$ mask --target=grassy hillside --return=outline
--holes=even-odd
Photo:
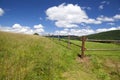
[[[94,34],[87,36],[89,39],[96,39],[109,40],[120,40],[120,30],[115,30],[111,31],[103,32],[95,34]]]
[[[67,49],[67,43],[63,42],[64,41],[59,41],[56,39],[52,39],[33,35],[29,35],[17,34],[12,33],[0,32],[0,80],[119,80],[120,78],[120,51],[86,51],[86,53],[87,57],[83,60],[76,56],[80,53],[80,47],[73,45],[70,46],[70,50],[68,47]],[[95,48],[95,49],[100,48],[106,48],[111,49],[115,48],[120,48],[120,45],[112,44],[95,43],[91,42],[86,42],[86,47],[90,49]],[[70,42],[72,42],[79,45],[82,42],[73,40]]]

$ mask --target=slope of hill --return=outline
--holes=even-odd
[[[120,40],[120,30],[115,30],[111,31],[103,32],[99,33],[86,36],[90,39],[94,39],[103,40]]]
[[[114,51],[116,52],[110,51],[106,52],[102,51],[99,52],[95,51],[86,51],[86,55],[89,55],[89,57],[84,60],[79,59],[77,56],[78,53],[80,53],[80,47],[73,45],[71,45],[71,49],[67,48],[67,43],[60,41],[56,39],[52,39],[39,36],[32,35],[16,34],[14,33],[0,32],[0,80],[108,80],[112,79],[113,80],[119,80],[119,66],[120,58],[119,60],[120,55],[120,51]],[[86,44],[87,48],[112,48],[120,48],[120,46],[119,45],[111,44],[105,44],[99,43],[87,42]],[[74,42],[75,44],[79,44],[82,42],[73,40],[72,42]]]
[[[12,33],[0,32],[0,80],[65,80],[65,75],[64,73],[70,70],[75,64],[75,60],[74,60],[77,54],[73,54],[73,52],[54,42],[47,38],[39,36],[31,35],[18,34]],[[83,71],[80,71],[81,74],[89,76],[89,77],[85,78],[87,77],[80,78],[86,80],[87,79],[92,80],[91,77],[92,75],[87,73]],[[93,79],[95,78],[94,76]]]

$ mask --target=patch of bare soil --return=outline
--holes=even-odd
[[[105,61],[105,65],[109,67],[114,67],[112,68],[116,67],[120,68],[120,62],[113,61],[113,60],[108,59]]]
[[[90,56],[84,56],[82,59],[80,55],[78,55],[77,59],[76,57],[77,62],[84,63],[89,63],[90,61]]]

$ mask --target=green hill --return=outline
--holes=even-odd
[[[120,30],[115,30],[111,31],[103,32],[99,33],[86,36],[90,39],[94,39],[107,40],[120,40]]]
[[[33,35],[29,35],[19,34],[4,32],[0,32],[0,80],[119,80],[120,78],[119,74],[120,66],[120,51],[89,51],[89,50],[85,52],[87,56],[83,59],[80,59],[77,55],[81,53],[80,51],[80,47],[71,44],[70,48],[66,47],[68,46],[66,42],[60,41],[56,39],[54,39]],[[103,48],[110,49],[119,49],[120,47],[119,45],[113,44],[107,44],[90,42],[86,42],[86,48],[89,49],[99,49]],[[70,41],[76,44],[81,45],[81,41],[72,40]]]

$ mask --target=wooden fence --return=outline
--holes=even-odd
[[[120,40],[103,40],[91,39],[87,39],[87,41],[93,42],[97,42],[106,43],[120,43]]]
[[[62,40],[64,39],[60,39],[60,36],[58,36],[58,40],[61,41],[65,42],[69,45],[67,46],[69,50],[71,46],[71,44],[72,44],[76,46],[80,47],[81,51],[82,52],[78,55],[82,58],[84,58],[85,54],[85,51],[120,51],[120,49],[88,49],[85,47],[86,41],[95,42],[108,43],[120,43],[120,40],[98,40],[92,39],[88,39],[84,36],[82,36],[80,40],[82,42],[81,46],[80,44],[76,44],[70,41],[70,36],[69,34],[68,39],[64,40],[66,39]]]

